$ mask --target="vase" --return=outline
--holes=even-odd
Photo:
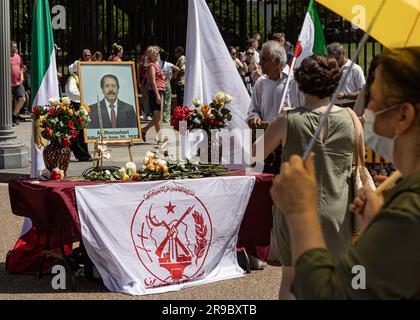
[[[70,148],[64,147],[58,143],[52,142],[44,148],[43,153],[44,162],[46,167],[49,171],[53,171],[53,169],[58,168],[64,171],[65,176],[66,174],[70,160],[71,152]]]
[[[208,132],[208,163],[212,163],[216,164],[217,163],[221,163],[222,159],[222,144],[220,140],[218,135],[212,137],[210,132]]]

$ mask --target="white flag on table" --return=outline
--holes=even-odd
[[[239,229],[255,182],[255,177],[244,176],[242,177],[222,177],[191,180],[177,180],[76,187],[76,196],[81,226],[83,242],[89,256],[102,276],[105,286],[111,291],[137,295],[160,293],[221,280],[234,278],[243,275],[243,271],[237,263],[236,246]]]
[[[233,101],[228,107],[231,111],[233,117],[229,124],[229,129],[239,129],[231,132],[238,145],[235,151],[231,147],[231,157],[239,152],[246,156],[243,152],[242,134],[244,129],[249,129],[246,120],[251,100],[244,84],[233,62],[229,52],[205,0],[189,0],[188,13],[187,41],[186,54],[186,79],[184,99],[184,104],[192,106],[192,99],[198,98],[204,103],[210,103],[214,97],[214,94],[219,91],[225,92],[233,97]]]

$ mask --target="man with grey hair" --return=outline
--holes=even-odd
[[[357,99],[361,90],[366,82],[364,74],[362,69],[358,64],[354,64],[341,92],[339,91],[337,105],[353,105]],[[344,48],[342,44],[338,42],[335,42],[328,45],[328,54],[336,59],[344,75],[350,67],[352,61],[345,57],[345,52]]]
[[[248,123],[251,128],[255,128],[261,125],[261,121],[270,121],[276,118],[281,111],[298,107],[304,104],[303,94],[299,94],[298,86],[292,77],[284,105],[280,106],[281,100],[287,80],[289,72],[292,72],[287,64],[287,56],[284,48],[279,42],[271,40],[265,43],[262,47],[260,58],[260,65],[262,69],[263,75],[256,81],[253,94],[251,98],[251,103],[248,115]]]

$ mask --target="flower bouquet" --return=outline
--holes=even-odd
[[[198,99],[194,99],[192,102],[195,108],[191,109],[187,107],[175,107],[171,120],[171,124],[175,130],[179,131],[179,125],[180,121],[186,121],[188,130],[199,129],[206,131],[208,142],[208,157],[207,162],[212,163],[212,154],[218,154],[218,160],[220,163],[222,151],[222,147],[217,138],[216,141],[212,141],[212,130],[220,130],[226,127],[232,119],[231,111],[225,106],[232,102],[233,98],[229,95],[220,91],[216,93],[214,98],[210,104],[204,104]]]
[[[42,105],[34,107],[32,114],[36,126],[35,141],[38,147],[45,147],[44,152],[44,160],[47,169],[51,171],[55,168],[59,168],[66,172],[70,159],[71,152],[69,148],[72,143],[83,130],[88,127],[90,121],[89,114],[90,111],[87,105],[72,100],[66,97],[61,99],[57,98],[50,99],[48,105]],[[47,140],[51,142],[48,146],[43,140]]]
[[[192,102],[195,108],[181,107],[179,106],[175,108],[171,120],[171,124],[175,130],[179,131],[179,121],[186,121],[188,130],[197,129],[203,129],[209,133],[212,129],[221,129],[227,126],[228,122],[232,119],[231,111],[225,107],[232,102],[233,98],[227,94],[221,91],[217,92],[213,100],[210,104],[204,104],[198,99],[194,99]]]

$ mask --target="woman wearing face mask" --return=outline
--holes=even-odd
[[[385,152],[404,176],[395,187],[379,195],[366,188],[363,193],[351,206],[352,210],[360,213],[367,226],[356,244],[343,254],[338,263],[334,263],[325,245],[316,210],[317,196],[312,154],[305,164],[299,156],[293,156],[289,162],[283,165],[280,175],[276,177],[271,191],[273,199],[282,211],[288,223],[291,241],[293,262],[296,271],[293,287],[293,291],[299,299],[420,299],[420,146],[418,137],[420,133],[420,47],[389,51],[381,57],[374,81],[370,91],[371,97],[368,107],[370,115],[364,127],[373,129],[371,140],[380,141],[374,137],[379,136],[381,140],[377,145],[377,151]]]
[[[371,95],[370,89],[374,81],[380,57],[381,56],[377,55],[373,57],[369,68],[367,80],[365,85],[362,89],[356,102],[354,108],[354,112],[358,115],[360,120],[363,124],[367,121],[366,125],[364,129],[365,133],[365,141],[368,145],[372,146],[372,150],[377,154],[381,154],[384,159],[389,160],[393,158],[389,154],[389,150],[381,150],[381,142],[384,141],[386,145],[387,138],[374,135],[373,130],[374,115],[372,111],[367,108]],[[380,173],[381,177],[375,177],[375,179],[384,179],[389,174],[382,176],[381,172],[385,165],[379,164],[379,170],[375,169],[373,173],[376,175]]]
[[[355,135],[354,123],[351,119],[350,111],[334,105],[320,136],[313,148],[316,152],[315,162],[317,167],[316,178],[318,182],[318,197],[317,206],[323,234],[327,247],[334,259],[338,260],[340,255],[351,245],[352,228],[351,217],[348,206],[353,199],[349,197],[350,191],[350,183]],[[265,132],[263,139],[258,139],[254,146],[264,142],[264,159],[281,144],[283,148],[282,155],[282,162],[288,161],[293,154],[303,154],[321,119],[325,116],[331,96],[337,88],[342,74],[337,62],[333,57],[314,55],[303,60],[300,66],[294,73],[296,81],[305,97],[305,106],[299,107],[285,113],[273,120]],[[293,269],[289,234],[286,222],[280,211],[275,208],[273,215],[273,248],[270,259],[278,257],[282,265],[282,278],[279,297],[283,299],[291,299],[295,298],[290,294],[290,284],[293,278]],[[362,134],[361,124],[357,122],[359,138]],[[299,192],[293,196],[299,199]]]

